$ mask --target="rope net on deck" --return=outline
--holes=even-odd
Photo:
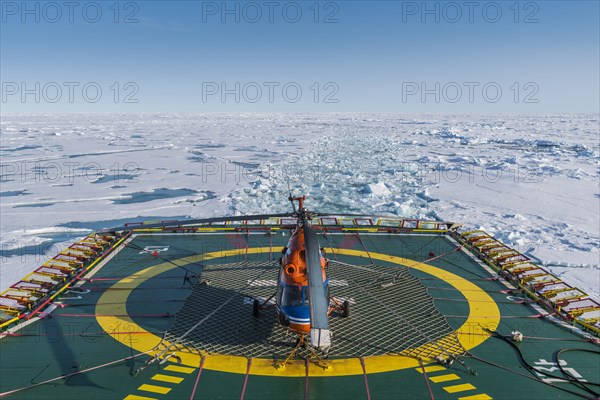
[[[329,321],[333,336],[329,358],[361,357],[388,354],[400,354],[417,358],[447,357],[461,355],[467,352],[459,342],[456,335],[444,317],[436,308],[426,288],[405,266],[355,265],[330,260],[328,271],[332,301],[349,301],[351,310],[348,319],[332,314]],[[256,262],[242,262],[206,266],[181,310],[177,313],[173,326],[165,333],[165,339],[172,344],[169,350],[180,350],[204,354],[209,353],[228,354],[248,357],[285,358],[295,344],[298,336],[279,324],[273,296],[276,290],[279,269],[277,263],[260,261]],[[270,298],[268,306],[261,309],[259,319],[253,316],[253,301],[258,298],[262,303]],[[302,357],[307,355],[300,351],[297,356]]]

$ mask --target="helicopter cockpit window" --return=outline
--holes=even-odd
[[[309,306],[310,305],[309,300],[309,288],[307,287],[303,287],[302,291],[303,297],[303,301],[305,306]]]
[[[309,287],[303,287],[302,289],[303,303],[304,306],[309,306],[310,304],[310,296]],[[329,285],[326,285],[325,292],[326,298],[328,303],[330,300],[330,292]]]
[[[282,299],[284,284],[280,281],[277,288],[276,296],[276,300],[278,304],[282,304]]]
[[[288,286],[286,285],[283,289],[282,302],[282,306],[302,306],[302,296],[301,289],[296,286]]]

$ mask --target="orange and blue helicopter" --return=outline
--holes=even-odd
[[[309,221],[313,214],[304,207],[305,196],[299,197],[289,197],[294,209],[293,215],[297,221],[286,247],[282,251],[282,256],[279,261],[278,285],[275,300],[279,322],[292,331],[299,334],[303,342],[305,334],[310,336],[310,345],[327,355],[331,346],[331,335],[328,318],[333,312],[345,318],[349,315],[349,304],[347,300],[342,302],[330,296],[329,281],[327,274],[327,268],[329,263],[323,255],[324,251],[320,247],[315,229],[311,226]],[[253,305],[254,316],[258,318],[260,308],[264,307],[267,302],[261,302],[255,298]],[[298,211],[295,207],[294,201],[298,201]]]
[[[286,247],[283,249],[279,264],[277,292],[265,301],[257,299],[253,300],[253,315],[259,317],[260,309],[272,306],[271,300],[274,296],[279,323],[299,335],[297,344],[305,344],[305,337],[310,336],[309,345],[327,355],[330,349],[332,336],[329,326],[329,317],[334,314],[346,318],[349,314],[349,302],[330,296],[329,283],[327,272],[329,263],[324,256],[324,250],[320,248],[317,233],[309,221],[316,216],[329,215],[312,212],[304,207],[305,196],[293,198],[290,191],[289,201],[292,203],[293,213],[270,214],[194,219],[182,221],[162,221],[158,223],[143,224],[144,228],[178,228],[184,221],[186,225],[255,220],[262,220],[274,217],[292,217],[297,220]],[[131,230],[139,225],[103,229],[98,232],[119,232]],[[355,214],[335,214],[339,216],[358,216]],[[297,210],[294,202],[298,202]]]

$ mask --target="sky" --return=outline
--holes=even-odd
[[[600,1],[320,1],[243,1],[239,2],[185,1],[50,1],[1,1],[0,49],[1,113],[24,112],[387,112],[414,113],[600,113]]]

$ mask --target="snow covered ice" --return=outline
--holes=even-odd
[[[320,211],[388,214],[412,218],[432,218],[462,223],[468,227],[481,228],[549,268],[564,280],[600,299],[599,233],[600,227],[599,160],[599,115],[472,115],[336,114],[16,114],[4,115],[0,124],[2,168],[0,197],[2,258],[0,268],[0,288],[6,288],[73,241],[96,229],[134,220],[195,217],[288,211],[287,181],[297,194],[309,195],[309,206]]]

